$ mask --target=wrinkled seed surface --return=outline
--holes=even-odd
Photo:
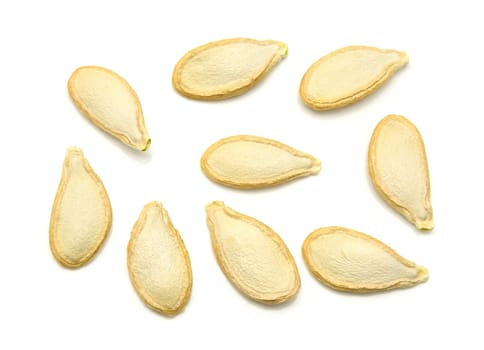
[[[409,120],[402,116],[390,115],[380,121],[376,127],[371,139],[368,154],[368,164],[370,177],[374,186],[385,201],[420,229],[429,230],[434,227],[433,218],[433,212],[430,200],[430,180],[424,143],[418,130]]]
[[[287,44],[271,40],[262,41],[245,38],[237,38],[235,39],[227,39],[206,44],[192,50],[182,57],[175,67],[172,78],[174,88],[181,94],[190,98],[206,100],[220,100],[239,95],[245,92],[261,80],[270,70],[276,64],[287,55]]]
[[[112,221],[112,214],[110,200],[102,182],[85,158],[81,149],[71,146],[67,151],[64,161],[61,180],[55,197],[51,215],[49,234],[51,251],[57,260],[66,267],[77,267],[81,266],[90,260],[98,250],[105,239],[111,227]]]
[[[294,297],[300,288],[300,279],[297,267],[291,254],[282,239],[270,228],[256,219],[237,212],[228,207],[222,202],[211,202],[206,208],[208,225],[210,232],[213,249],[219,265],[226,276],[240,292],[257,301],[269,304],[278,304],[286,301]]]
[[[403,52],[392,50],[382,50],[374,47],[356,46],[350,46],[335,51],[319,59],[305,72],[300,85],[300,95],[304,103],[315,110],[327,110],[342,107],[360,100],[373,92],[386,82],[396,71],[408,62],[408,56]]]
[[[146,204],[133,228],[128,246],[128,256],[127,260],[129,274],[134,287],[141,298],[149,307],[166,315],[175,315],[181,311],[190,297],[192,285],[192,275],[190,259],[183,241],[178,232],[173,226],[167,212],[159,202],[152,202]]]
[[[309,269],[318,280],[330,287],[338,290],[361,293],[386,290],[404,287],[410,287],[427,280],[428,276],[427,270],[402,257],[389,247],[380,241],[368,235],[342,227],[328,227],[315,230],[305,239],[302,250],[303,257]]]
[[[310,155],[274,140],[250,135],[238,135],[222,139],[210,146],[204,153],[201,159],[201,167],[206,176],[218,183],[231,187],[246,189],[268,187],[287,182],[296,178],[319,173],[321,165],[319,160]]]
[[[113,136],[132,148],[143,151],[149,147],[151,140],[148,135],[145,126],[143,112],[137,95],[133,89],[126,80],[111,70],[102,67],[94,66],[84,66],[75,70],[71,76],[68,83],[68,90],[71,97],[76,105],[89,120],[104,131]]]

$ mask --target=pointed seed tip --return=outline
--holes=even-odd
[[[417,266],[418,274],[418,280],[422,282],[428,280],[429,276],[428,270],[425,267],[421,266]]]
[[[217,206],[218,207],[222,207],[224,206],[224,202],[222,201],[213,201],[211,202],[205,206],[205,209],[207,212],[213,208]]]
[[[282,42],[280,42],[281,53],[282,57],[286,57],[288,54],[288,45],[286,43]]]
[[[144,146],[140,150],[144,152],[145,151],[150,147],[151,143],[151,138],[148,138]]]
[[[429,231],[433,229],[434,227],[434,223],[432,218],[424,220],[423,221],[417,220],[415,224],[418,229],[424,231]]]
[[[318,174],[320,172],[321,168],[321,161],[318,159],[314,159],[313,162],[311,170],[311,174],[314,175]]]
[[[158,207],[163,208],[162,202],[157,200],[152,200],[154,201],[151,201],[147,203],[146,203],[145,207],[147,208],[152,207]]]
[[[82,155],[82,149],[78,147],[74,146],[70,146],[67,148],[67,152],[70,153],[81,153]]]
[[[402,52],[399,52],[401,58],[401,62],[403,66],[404,65],[408,63],[409,61],[409,57],[405,52],[401,51]]]

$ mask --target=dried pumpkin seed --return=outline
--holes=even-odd
[[[262,79],[270,70],[276,64],[287,55],[287,44],[271,40],[260,41],[246,38],[237,38],[212,42],[198,47],[185,54],[176,65],[172,77],[173,86],[179,93],[189,98],[205,100],[220,100],[243,94]]]
[[[228,207],[222,202],[215,201],[206,206],[208,227],[210,231],[213,250],[219,265],[226,276],[240,292],[259,302],[270,304],[277,304],[282,303],[294,297],[300,288],[300,279],[298,269],[292,256],[282,239],[270,228],[256,219],[239,213]]]
[[[415,224],[418,229],[430,230],[434,227],[433,218],[433,212],[430,200],[430,184],[426,153],[422,138],[417,128],[406,117],[395,115],[389,115],[380,121],[374,131],[370,142],[368,156],[368,165],[371,180],[378,193],[386,202],[410,221]]]
[[[167,212],[159,201],[146,204],[133,228],[128,246],[128,254],[127,261],[130,278],[135,289],[143,301],[151,308],[166,315],[173,316],[181,311],[190,298],[192,285],[192,274],[189,256],[183,241],[178,232],[174,227]]]
[[[380,241],[368,235],[342,227],[327,227],[315,230],[305,239],[302,249],[303,257],[309,269],[316,278],[326,285],[334,289],[351,292],[362,293],[386,290],[405,287],[410,287],[428,280],[428,273],[426,269],[402,257],[389,247]]]
[[[238,135],[222,139],[210,146],[204,153],[201,159],[201,168],[207,177],[216,182],[230,187],[248,189],[272,186],[300,177],[317,174],[320,170],[321,165],[319,160],[310,155],[294,149],[277,141],[261,137],[246,135]]]
[[[305,72],[300,85],[300,95],[304,103],[315,110],[327,110],[342,107],[360,100],[373,92],[386,82],[398,69],[408,63],[408,56],[403,52],[392,50],[382,50],[374,47],[356,46],[350,46],[335,51],[319,59]]]
[[[112,212],[109,197],[100,179],[85,158],[81,149],[70,146],[67,151],[63,165],[63,170],[61,179],[53,205],[50,222],[49,237],[51,250],[55,258],[63,265],[67,267],[80,267],[91,259],[103,243],[111,227],[112,221]]]
[[[145,127],[143,114],[140,102],[136,93],[126,80],[111,70],[102,67],[92,66],[83,66],[74,71],[69,80],[68,85],[68,90],[72,99],[77,106],[86,117],[99,128],[117,138],[128,146],[138,150],[144,151],[149,147],[151,140],[148,135]]]

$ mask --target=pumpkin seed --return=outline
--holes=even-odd
[[[210,146],[204,153],[201,159],[201,168],[207,177],[216,182],[230,187],[246,189],[267,187],[287,182],[296,178],[319,173],[321,165],[319,160],[310,155],[294,149],[277,141],[261,137],[246,135],[238,135],[222,139]]]
[[[415,224],[418,229],[430,230],[434,227],[433,218],[433,212],[430,200],[430,184],[426,153],[422,138],[417,128],[406,117],[395,115],[389,115],[380,121],[374,131],[369,145],[368,160],[369,173],[373,184],[380,196],[396,210],[410,221]]]
[[[291,254],[282,239],[270,228],[258,220],[240,213],[228,207],[222,202],[216,201],[206,206],[208,227],[210,231],[213,250],[219,265],[226,276],[240,292],[259,302],[270,304],[277,304],[282,303],[294,297],[300,288],[300,279],[297,267]]]
[[[148,135],[145,127],[143,114],[140,102],[137,95],[127,81],[113,71],[102,67],[92,66],[83,66],[74,71],[69,80],[68,85],[68,91],[73,101],[85,116],[98,127],[115,137],[132,148],[139,150],[144,151],[149,147],[151,140]]]
[[[271,40],[260,41],[246,38],[237,38],[217,41],[200,46],[190,51],[182,57],[175,67],[172,78],[174,88],[181,94],[190,98],[205,100],[220,100],[243,94],[262,79],[270,70],[276,64],[287,55],[287,44]]]
[[[414,286],[428,279],[428,273],[426,269],[402,257],[389,247],[380,241],[368,235],[342,227],[327,227],[315,230],[305,239],[302,249],[303,257],[309,269],[316,278],[327,286],[339,290],[351,292],[362,293]]]
[[[67,267],[80,267],[91,259],[101,246],[110,230],[112,222],[112,212],[109,197],[100,179],[91,167],[80,148],[70,147],[67,151],[63,165],[63,170],[61,179],[54,202],[51,215],[49,234],[50,248],[55,258],[63,265]]]
[[[146,204],[133,228],[128,246],[128,254],[127,261],[130,278],[135,289],[146,305],[155,310],[169,316],[175,315],[181,311],[190,298],[192,285],[192,274],[189,256],[183,241],[178,232],[174,227],[167,212],[159,201]]]
[[[315,110],[327,110],[342,107],[360,100],[373,92],[386,82],[398,69],[408,63],[408,56],[403,52],[392,50],[382,50],[374,47],[356,46],[350,46],[335,51],[319,59],[305,72],[300,85],[300,95],[304,103]]]

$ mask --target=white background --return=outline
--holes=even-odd
[[[161,349],[196,348],[230,349],[287,348],[361,349],[439,348],[482,349],[483,285],[482,180],[484,64],[482,12],[477,1],[255,1],[97,1],[3,1],[0,5],[1,207],[0,258],[1,284],[0,295],[1,349],[39,348],[62,349],[129,348]],[[302,287],[295,301],[279,306],[264,306],[243,297],[227,280],[215,262],[205,221],[204,205],[220,199],[233,208],[263,221],[281,235],[292,252],[300,270]],[[299,250],[304,239],[315,228],[332,225],[345,226],[378,237],[407,258],[429,268],[430,280],[413,288],[370,295],[355,295],[333,291],[314,280],[304,264]],[[133,224],[145,202],[162,200],[183,238],[191,257],[194,280],[192,296],[184,312],[169,319],[144,307],[131,285],[126,269],[126,247]],[[421,233],[390,208],[376,194],[367,175],[366,155],[369,140],[376,123],[387,114],[402,114],[415,123],[423,135],[428,154],[436,228],[430,233]],[[66,147],[79,146],[108,189],[113,209],[113,228],[101,251],[88,265],[76,270],[62,268],[49,251],[48,230],[51,206],[57,189]],[[258,86],[242,96],[222,102],[198,102],[179,96],[170,85],[173,66],[189,50],[206,42],[233,37],[282,40],[288,44],[289,53]],[[232,134],[253,134],[276,139],[319,158],[322,162],[322,173],[271,189],[250,192],[228,189],[210,182],[199,169],[199,157],[210,144]],[[299,81],[308,67],[322,55],[347,45],[366,45],[406,51],[411,61],[375,94],[352,106],[330,112],[312,112],[298,98]],[[146,154],[134,151],[95,127],[76,110],[67,93],[66,82],[74,69],[82,65],[106,66],[126,78],[140,96],[152,145]]]

